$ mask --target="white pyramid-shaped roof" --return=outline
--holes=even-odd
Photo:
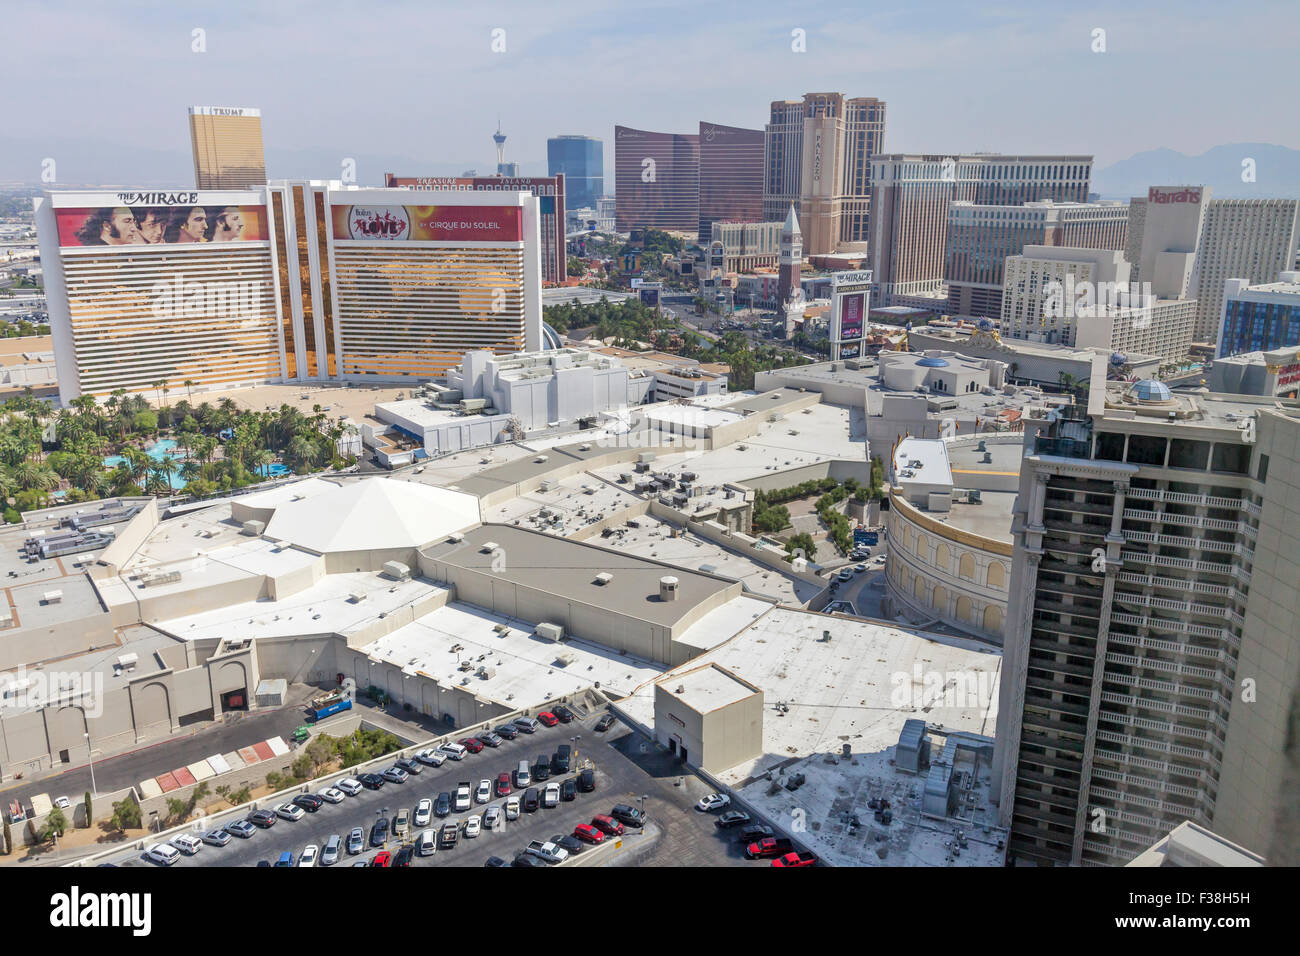
[[[782,233],[796,234],[800,232],[799,222],[793,204],[791,204],[783,226]]]
[[[286,502],[277,507],[265,531],[267,537],[286,541],[319,554],[356,551],[422,547],[452,533],[481,523],[478,499],[472,495],[413,482],[384,478],[369,478],[303,500]]]

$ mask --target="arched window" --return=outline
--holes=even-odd
[[[985,609],[983,619],[983,629],[989,633],[1001,633],[1003,617],[1000,608],[996,605],[988,605]]]
[[[956,615],[957,619],[963,622],[971,622],[972,608],[970,599],[965,596],[960,596],[956,605]]]
[[[941,586],[936,586],[932,593],[931,605],[937,614],[946,615],[949,596],[947,589]]]
[[[987,572],[987,586],[994,587],[1002,588],[1006,586],[1006,576],[1005,567],[1000,561],[994,561],[990,563]]]
[[[959,577],[966,580],[975,581],[975,561],[973,556],[969,553],[963,553],[960,559],[959,566]]]
[[[949,571],[951,562],[951,552],[946,544],[940,543],[937,549],[935,563],[938,568],[946,572]]]

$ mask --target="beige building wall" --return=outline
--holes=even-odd
[[[259,110],[247,108],[191,107],[189,117],[196,189],[238,189],[264,186],[267,181]]]
[[[722,773],[743,762],[760,757],[763,753],[763,718],[764,698],[762,690],[716,664],[707,664],[699,668],[665,676],[655,686],[655,731],[656,741],[681,755],[684,748],[686,763],[713,773]],[[739,699],[707,711],[701,711],[678,695],[676,688],[706,668],[738,685]]]

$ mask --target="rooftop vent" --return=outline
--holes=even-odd
[[[490,553],[494,551],[498,548],[498,544],[494,540],[483,544],[480,548],[480,553]]]
[[[613,580],[613,575],[607,572],[601,572],[595,576],[595,583],[602,586],[606,585]]]
[[[659,584],[659,592],[660,600],[665,601],[675,601],[677,597],[677,593],[679,580],[676,576],[668,575],[661,578]]]

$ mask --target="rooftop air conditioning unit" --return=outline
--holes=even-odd
[[[61,603],[63,598],[63,591],[55,589],[44,593],[42,597],[42,602],[48,605]]]
[[[463,541],[464,537],[463,533],[457,532],[452,532],[448,537],[449,542],[457,543]]]
[[[494,551],[498,548],[498,544],[494,541],[490,541],[483,544],[480,548],[480,553],[490,553]]]
[[[598,573],[595,578],[595,583],[602,586],[607,585],[613,578],[612,574],[605,572]]]
[[[564,632],[562,626],[557,624],[546,622],[538,624],[535,629],[537,636],[543,639],[553,641],[559,641],[563,639]]]

